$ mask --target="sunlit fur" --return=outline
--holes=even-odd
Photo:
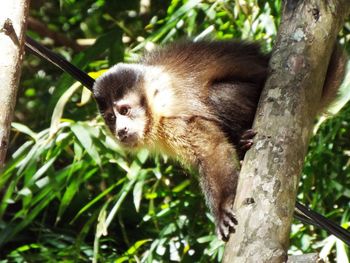
[[[266,80],[269,56],[260,52],[260,47],[256,44],[234,41],[217,41],[219,42],[176,43],[164,48],[160,48],[146,55],[136,65],[118,64],[97,79],[93,89],[94,96],[109,128],[124,147],[135,149],[145,147],[153,151],[159,151],[178,158],[187,164],[198,168],[200,175],[200,183],[208,205],[215,218],[217,233],[223,240],[227,240],[237,222],[232,211],[232,204],[235,197],[239,171],[239,158],[245,153],[236,148],[243,132],[251,127],[262,88]],[[329,70],[330,81],[327,77],[326,83],[339,86],[344,70],[344,61],[338,56],[332,56],[337,58],[331,64],[333,68]],[[333,96],[337,89],[333,88],[331,92],[326,86],[324,93]],[[321,105],[329,103],[324,96]],[[131,110],[123,110],[123,105]],[[336,70],[338,74],[330,74]],[[333,80],[336,76],[340,80]]]

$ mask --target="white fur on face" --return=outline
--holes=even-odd
[[[130,93],[125,96],[120,100],[115,103],[114,112],[117,117],[116,120],[115,134],[117,135],[119,129],[127,128],[128,132],[128,139],[121,142],[125,145],[131,147],[135,147],[142,143],[144,139],[144,135],[147,122],[146,112],[144,108],[140,104],[140,99],[138,94]],[[128,105],[131,107],[128,115],[122,115],[118,113],[117,108],[121,105]]]

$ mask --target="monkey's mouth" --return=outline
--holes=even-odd
[[[137,147],[138,143],[138,138],[137,134],[127,134],[127,135],[120,137],[118,137],[118,139],[121,145],[125,147],[132,148]]]

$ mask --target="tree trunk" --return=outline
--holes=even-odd
[[[1,5],[0,12],[0,77],[1,85],[0,108],[0,168],[4,165],[9,140],[10,127],[14,109],[21,70],[23,55],[23,47],[24,41],[26,20],[29,8],[29,0],[11,0],[7,1],[3,1]]]
[[[253,128],[257,133],[253,147],[246,155],[240,176],[234,208],[237,214],[238,224],[236,233],[232,235],[226,246],[223,261],[224,263],[265,262],[286,262],[290,230],[299,180],[316,113],[318,106],[330,56],[332,52],[336,37],[350,11],[350,0],[284,0],[281,23],[270,63],[270,73],[260,100]]]

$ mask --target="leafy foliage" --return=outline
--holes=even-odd
[[[220,262],[223,252],[223,243],[215,237],[211,216],[206,208],[193,171],[185,170],[164,156],[151,156],[146,150],[132,155],[121,150],[106,130],[88,93],[52,66],[31,56],[27,56],[23,70],[21,88],[15,115],[9,159],[0,177],[0,256],[3,262],[87,262],[92,260],[102,262]],[[175,0],[171,1],[151,0],[149,6],[143,7],[144,1],[133,0],[125,1],[79,1],[75,0],[47,1],[34,1],[30,15],[46,24],[48,29],[63,33],[71,39],[86,38],[97,39],[94,43],[76,55],[71,48],[55,46],[51,47],[80,67],[97,76],[105,69],[120,61],[134,61],[142,52],[157,44],[162,44],[184,37],[196,39],[205,38],[240,38],[260,41],[265,49],[270,51],[279,21],[280,1],[245,1]],[[310,145],[310,151],[307,157],[300,189],[299,199],[346,227],[349,223],[349,149],[350,109],[347,105],[336,117],[323,124]],[[297,222],[292,228],[292,240],[291,253],[309,252],[318,250],[332,258],[338,257],[338,262],[348,262],[347,248],[326,233],[312,227],[306,227]],[[340,35],[343,41],[349,37],[349,22]],[[31,36],[39,38],[40,32],[29,31]],[[52,41],[44,37],[42,41],[51,46]]]

